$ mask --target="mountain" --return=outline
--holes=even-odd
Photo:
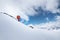
[[[15,35],[18,39],[18,36],[22,37],[20,36],[21,34],[24,35],[21,33],[25,33],[25,31],[28,31],[32,29],[29,27],[28,27],[22,23],[21,23],[7,15],[0,13],[0,40],[18,40],[16,39],[15,39]],[[3,37],[3,38],[2,39],[2,37]],[[10,37],[11,37],[11,38],[10,39]],[[19,37],[19,39],[20,39],[20,38]]]
[[[48,30],[37,29],[33,28],[35,29],[31,29],[29,26],[22,24],[24,23],[19,22],[16,20],[4,14],[1,14],[0,12],[0,40],[60,40],[60,30],[55,30],[51,31],[53,30],[48,31]]]

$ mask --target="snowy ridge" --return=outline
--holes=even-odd
[[[4,14],[0,14],[0,40],[60,40],[59,36],[60,37],[59,33],[60,35],[60,31],[59,30],[57,31],[58,30],[53,31],[43,30],[37,30],[36,28],[32,29],[31,28],[27,26],[22,23],[21,23],[10,17]]]
[[[18,30],[16,29],[21,30],[19,28],[23,29],[24,30],[29,29],[27,30],[32,29],[28,27],[22,23],[21,23],[16,20],[12,18],[7,15],[3,14],[0,14],[0,28],[3,27],[1,28],[5,27],[7,32],[7,26],[9,28],[13,28],[11,31],[14,29],[15,29]]]

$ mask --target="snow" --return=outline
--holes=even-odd
[[[4,14],[0,14],[0,40],[60,40],[60,30],[48,30],[36,29],[37,28],[32,29],[26,25],[22,24],[24,23],[19,22],[16,20]]]

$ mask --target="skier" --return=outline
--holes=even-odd
[[[17,17],[18,21],[20,21],[20,16],[18,14]]]

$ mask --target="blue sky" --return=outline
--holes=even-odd
[[[28,24],[34,24],[32,25],[38,24],[45,23],[50,21],[52,21],[50,22],[55,21],[56,17],[56,16],[60,16],[60,13],[56,12],[58,13],[53,13],[50,11],[46,11],[44,10],[40,7],[37,8],[39,9],[34,9],[37,13],[37,15],[33,16],[29,16],[29,20],[30,19],[27,23],[26,21],[23,23]],[[58,9],[60,9],[60,5],[59,4]],[[48,17],[48,21],[47,19]]]
[[[11,15],[16,18],[17,15],[20,15],[21,16],[21,21],[20,22],[22,22],[23,24],[28,24],[29,25],[29,24],[35,25],[36,24],[36,25],[39,25],[40,24],[41,25],[43,23],[42,27],[44,25],[47,24],[46,26],[49,25],[51,26],[51,25],[53,26],[54,24],[57,23],[57,25],[60,25],[59,20],[60,20],[60,4],[59,4],[60,3],[59,0],[33,0],[33,1],[32,0],[9,0],[8,1],[6,0],[6,1],[2,0],[0,1],[1,2],[1,5],[0,5],[1,7],[0,7],[0,10],[1,12],[4,12],[10,15]],[[48,22],[50,22],[48,23]],[[53,23],[51,24],[51,23]],[[59,24],[58,23],[59,23]],[[53,25],[52,25],[53,24]]]

